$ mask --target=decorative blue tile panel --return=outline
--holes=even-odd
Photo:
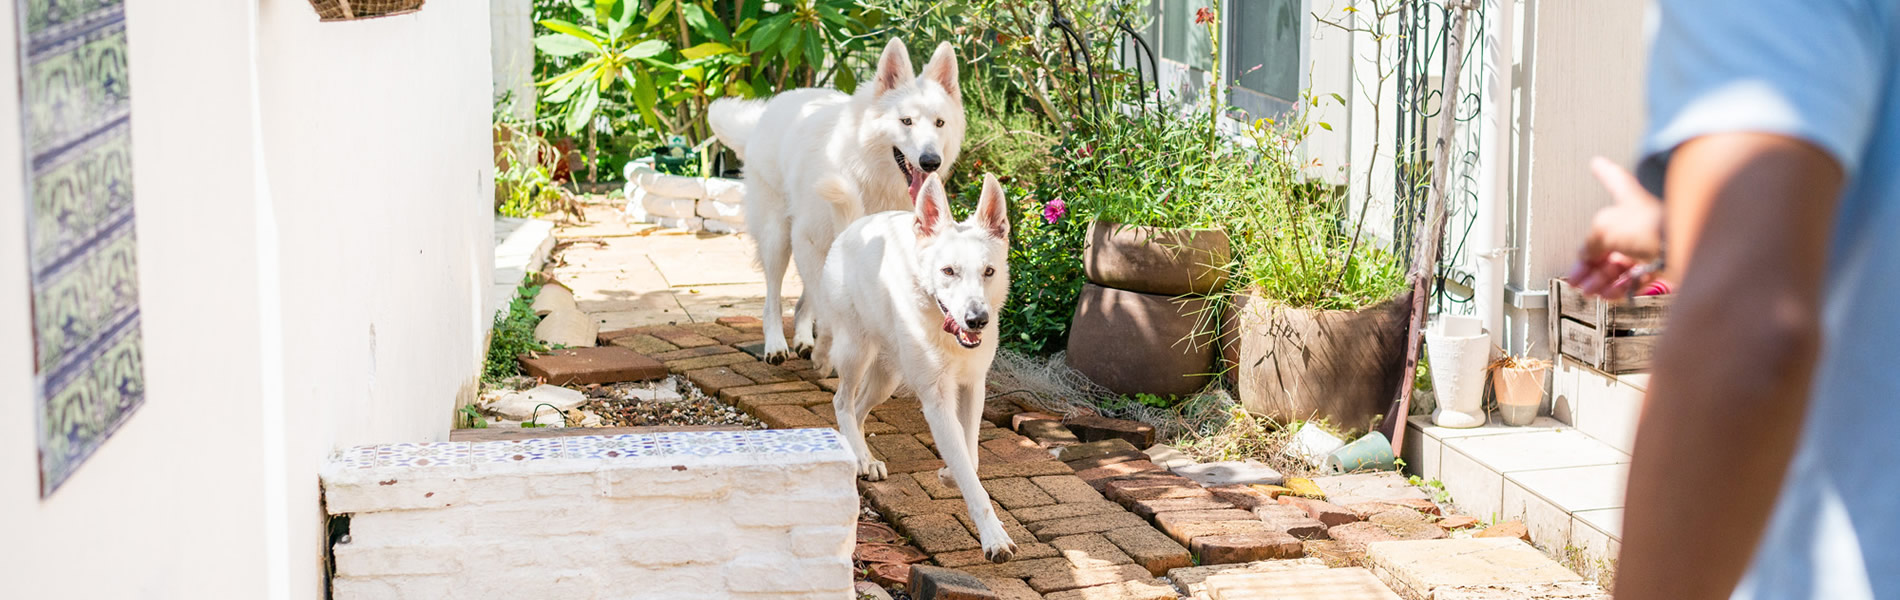
[[[36,410],[42,498],[52,493],[136,410],[144,398],[131,161],[129,83],[123,0],[18,0],[23,144],[26,155],[27,234],[34,333]]]
[[[414,443],[354,447],[339,452],[333,462],[344,469],[470,467],[478,465],[553,460],[607,461],[643,457],[704,457],[735,454],[771,455],[810,454],[843,450],[844,446],[836,431],[831,429],[793,429],[635,434],[538,438],[506,441],[472,442]]]

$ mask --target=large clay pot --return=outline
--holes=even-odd
[[[1219,290],[1226,284],[1227,274],[1223,268],[1232,259],[1229,239],[1224,231],[1208,229],[1174,229],[1124,225],[1094,221],[1090,226],[1084,249],[1085,274],[1090,282],[1113,288],[1161,295],[1208,294]]]
[[[1259,297],[1238,297],[1223,335],[1223,356],[1241,404],[1249,411],[1284,423],[1323,417],[1342,430],[1367,431],[1374,417],[1383,415],[1396,396],[1403,369],[1410,302],[1410,292],[1394,299],[1356,311],[1320,310],[1289,308]]]
[[[1070,326],[1065,363],[1111,391],[1122,394],[1188,395],[1210,383],[1216,341],[1190,339],[1197,330],[1196,323],[1212,304],[1205,298],[1181,298],[1116,289],[1085,283],[1079,295],[1075,316]]]

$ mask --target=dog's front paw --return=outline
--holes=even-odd
[[[888,472],[886,464],[883,461],[871,460],[861,462],[858,471],[859,475],[863,476],[868,481],[880,481],[885,480],[888,476]]]
[[[1018,551],[1017,545],[1005,535],[999,543],[983,543],[984,556],[993,563],[1003,563],[1012,559]]]
[[[796,354],[798,358],[810,359],[814,350],[814,345],[810,343],[798,341],[793,341],[791,352]]]

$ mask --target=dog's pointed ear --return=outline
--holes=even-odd
[[[914,69],[910,60],[908,49],[902,40],[894,37],[889,42],[879,58],[873,82],[874,88],[874,96],[880,96],[915,79]]]
[[[930,173],[919,192],[914,209],[916,217],[917,233],[920,238],[928,238],[944,230],[951,221],[950,210],[945,189],[939,176],[935,173]]]
[[[954,101],[961,102],[958,65],[954,48],[949,42],[942,42],[936,48],[930,61],[923,70],[923,77],[938,84],[950,94]]]
[[[1007,240],[1009,231],[1008,208],[1003,188],[993,175],[985,174],[983,186],[976,211],[972,216],[972,220],[998,239]]]

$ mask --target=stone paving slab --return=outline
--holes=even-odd
[[[1233,573],[1216,575],[1206,579],[1207,592],[1213,600],[1400,600],[1400,596],[1384,586],[1374,574],[1364,568],[1337,568],[1321,570],[1289,570],[1260,573]]]
[[[1300,558],[1301,559],[1270,560],[1231,564],[1185,567],[1173,569],[1167,572],[1168,578],[1182,594],[1201,600],[1206,600],[1206,581],[1209,577],[1222,574],[1263,573],[1290,570],[1318,570],[1327,568],[1323,562],[1316,559]]]
[[[1582,577],[1567,569],[1528,544],[1516,539],[1502,538],[1469,538],[1417,541],[1378,542],[1367,545],[1367,560],[1372,570],[1403,596],[1411,600],[1430,600],[1434,590],[1445,587],[1516,584],[1543,584],[1582,581]]]

